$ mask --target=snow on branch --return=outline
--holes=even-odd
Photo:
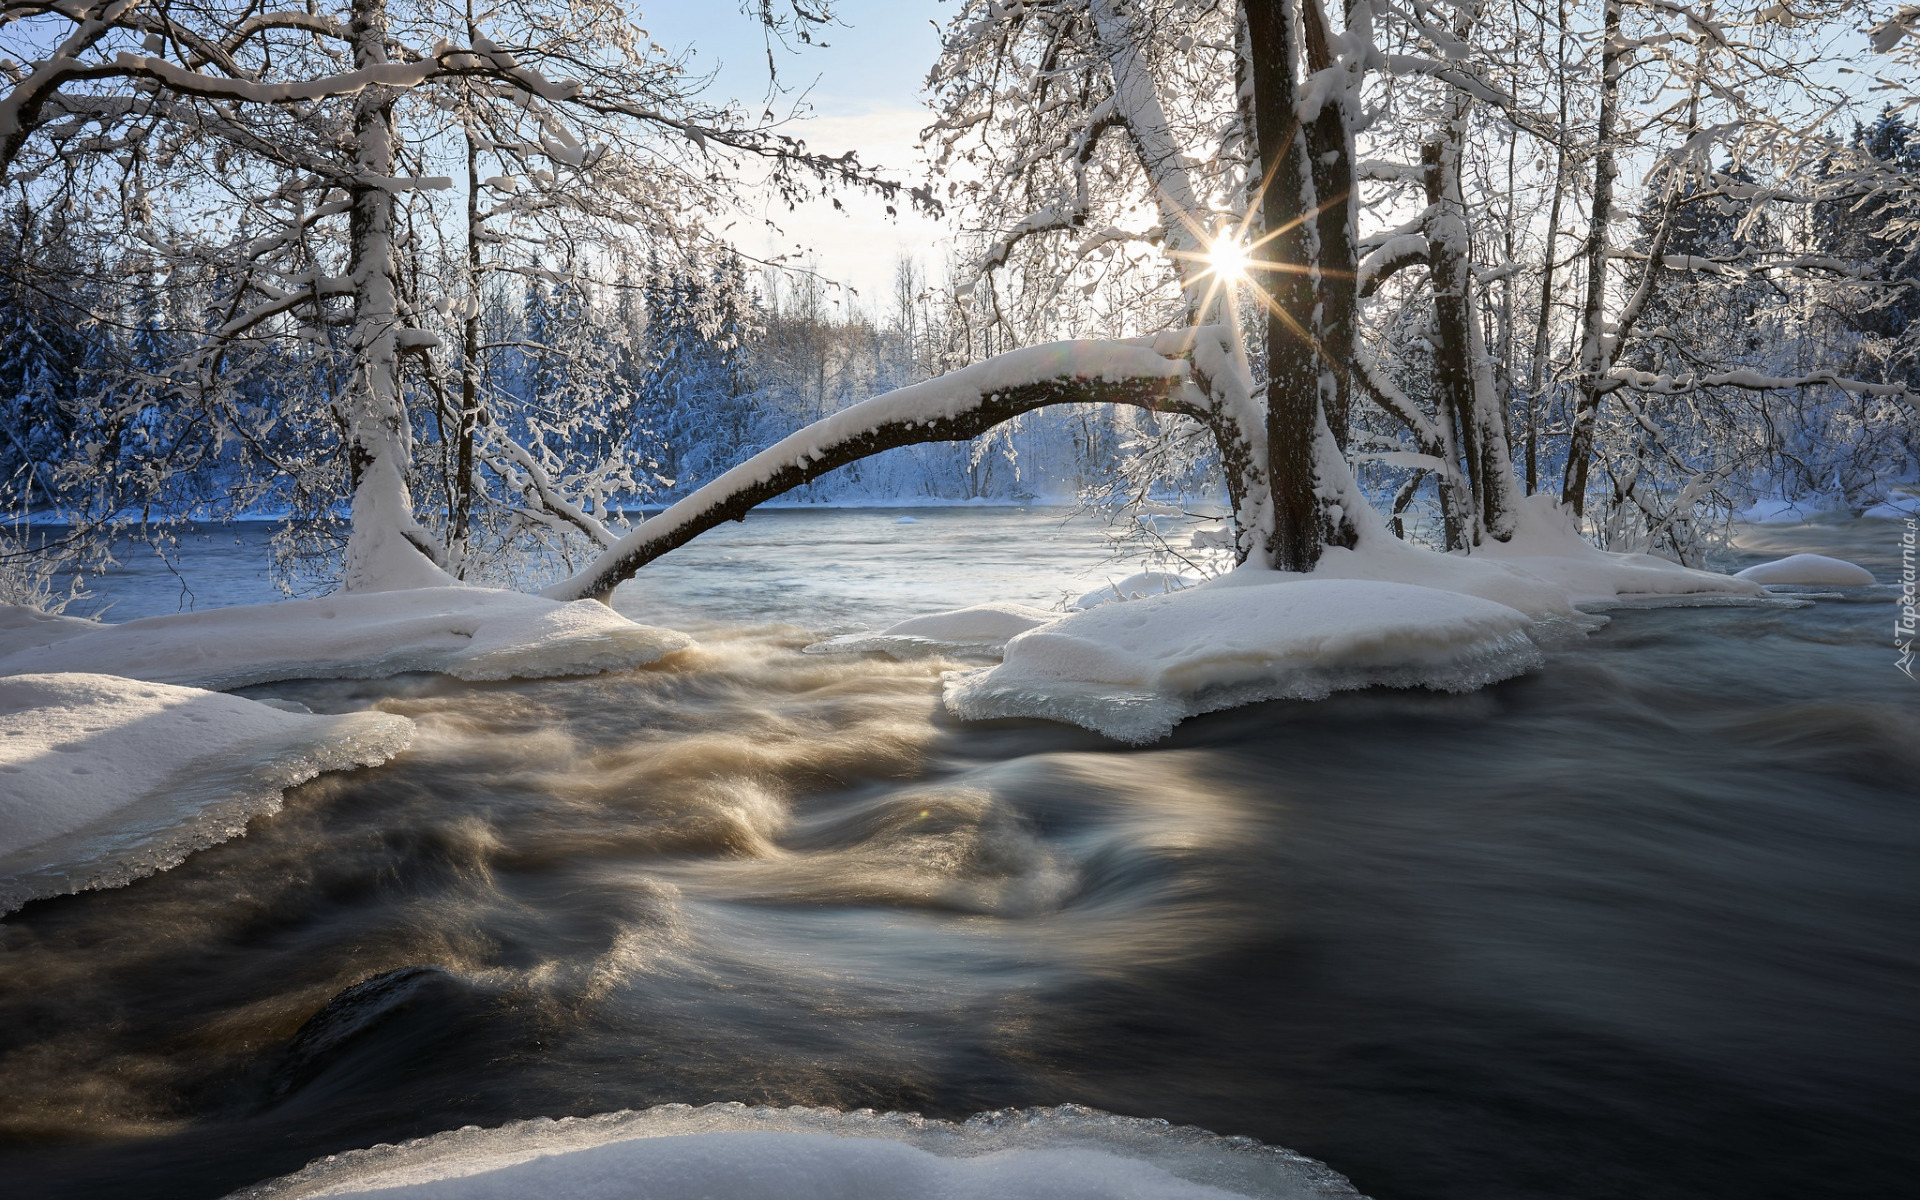
[[[897,389],[837,412],[802,429],[728,471],[634,529],[586,569],[544,590],[553,599],[603,598],[643,566],[725,521],[742,519],[752,507],[847,464],[891,448],[928,442],[968,440],[1019,414],[1045,406],[1070,403],[1121,404],[1200,417],[1206,415],[1206,400],[1189,382],[1190,367],[1180,355],[1190,347],[1187,332],[1151,339],[1058,342],[1013,350],[928,381]]]
[[[1728,387],[1756,391],[1773,391],[1825,385],[1857,395],[1901,399],[1913,408],[1915,400],[1912,390],[1904,383],[1875,383],[1841,376],[1832,371],[1819,371],[1797,376],[1775,376],[1743,369],[1711,374],[1665,375],[1616,366],[1609,374],[1615,385],[1661,395],[1678,395],[1705,388]]]
[[[546,471],[525,448],[494,425],[485,425],[488,441],[504,451],[508,459],[524,473],[524,478],[513,480],[547,511],[584,533],[605,551],[616,547],[618,538],[606,525],[558,492]],[[482,449],[482,453],[496,473],[505,478],[514,478],[505,465]]]
[[[1367,254],[1361,261],[1357,270],[1357,286],[1359,297],[1371,297],[1386,280],[1403,268],[1427,263],[1430,253],[1428,239],[1422,233],[1404,233],[1391,238]]]

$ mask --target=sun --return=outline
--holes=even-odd
[[[1211,243],[1205,257],[1210,269],[1224,285],[1233,286],[1246,281],[1251,263],[1251,254],[1248,246],[1237,237],[1229,234],[1221,237]]]

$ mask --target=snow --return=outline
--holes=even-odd
[[[207,610],[111,625],[72,621],[49,624],[13,610],[0,610],[0,676],[55,671],[99,672],[155,682],[225,689],[294,678],[378,678],[411,671],[434,671],[473,681],[589,674],[644,665],[692,644],[683,633],[634,623],[595,601],[560,602],[515,592],[472,587],[435,587],[404,591],[338,593],[324,598]]]
[[[282,791],[322,772],[381,763],[409,746],[414,726],[404,717],[374,711],[334,716],[301,715],[249,699],[98,674],[21,674],[0,679],[0,913],[32,899],[121,884],[176,865],[190,853],[240,834],[251,817],[278,809]]]
[[[959,1125],[903,1114],[717,1104],[696,1108],[679,1105],[579,1119],[523,1121],[490,1131],[471,1127],[400,1145],[330,1156],[291,1176],[259,1185],[233,1198],[379,1197],[383,1200],[488,1200],[537,1196],[563,1200],[816,1200],[1015,1200],[1357,1200],[1358,1193],[1327,1167],[1290,1152],[1153,1121],[1117,1117],[1076,1107],[983,1114]]]
[[[829,414],[732,467],[637,526],[584,569],[544,590],[552,598],[576,598],[608,591],[632,572],[624,565],[673,539],[737,498],[791,470],[815,464],[834,449],[847,447],[884,429],[933,426],[971,413],[999,394],[1052,380],[1149,381],[1181,382],[1191,374],[1187,363],[1156,350],[1157,338],[1131,341],[1065,341],[1018,348],[927,380],[901,387]]]
[[[1148,570],[1131,575],[1123,579],[1085,593],[1074,601],[1071,607],[1078,610],[1089,609],[1109,602],[1130,600],[1182,590],[1203,582],[1202,577],[1185,573]]]
[[[1817,554],[1801,553],[1747,568],[1737,573],[1737,577],[1765,585],[1866,586],[1877,582],[1871,572],[1851,562]]]
[[[1208,582],[1162,572],[1146,572],[1083,596],[1070,616],[1030,613],[1031,628],[1008,633],[1001,665],[947,676],[946,707],[963,718],[1038,717],[1075,723],[1126,742],[1152,742],[1188,716],[1263,699],[1324,697],[1333,691],[1377,685],[1458,691],[1484,686],[1539,665],[1541,645],[1564,641],[1606,624],[1594,609],[1730,605],[1798,605],[1804,602],[1770,597],[1758,581],[1687,568],[1654,556],[1606,552],[1589,545],[1548,496],[1523,502],[1509,543],[1486,543],[1471,555],[1437,553],[1384,535],[1365,537],[1356,549],[1328,548],[1311,575],[1281,573],[1248,564]],[[957,636],[979,609],[906,621],[879,634],[835,639],[811,650],[879,650],[899,657],[958,648],[991,653],[992,638]]]
[[[996,602],[904,620],[880,632],[845,635],[806,647],[806,653],[855,653],[877,651],[903,659],[945,654],[998,654],[1011,638],[1058,619],[1059,614],[1018,604]]]
[[[1692,569],[1652,555],[1610,552],[1595,548],[1580,535],[1569,516],[1546,494],[1525,497],[1517,511],[1515,536],[1507,543],[1489,543],[1477,549],[1472,559],[1517,569],[1560,590],[1569,602],[1584,609],[1612,607],[1626,600],[1643,607],[1658,597],[1669,603],[1690,604],[1717,597],[1714,602],[1764,600],[1764,591],[1754,583],[1716,573]]]
[[[1039,717],[1075,723],[1121,741],[1143,743],[1159,739],[1188,716],[1265,699],[1319,699],[1334,691],[1378,685],[1466,692],[1540,665],[1543,657],[1526,632],[1535,623],[1523,612],[1485,598],[1404,583],[1291,576],[1272,572],[1250,572],[1240,579],[1078,612],[1010,640],[999,666],[948,675],[945,704],[962,718]]]
[[[1920,517],[1920,496],[1900,493],[1889,493],[1883,500],[1865,509],[1862,513],[1862,517],[1884,519],[1901,519]]]
[[[1735,515],[1737,519],[1754,524],[1770,525],[1777,524],[1797,524],[1805,521],[1819,509],[1805,501],[1799,502],[1777,498],[1757,499],[1753,504]]]
[[[89,632],[99,627],[96,622],[53,614],[23,605],[0,605],[0,657],[13,651],[47,644]]]

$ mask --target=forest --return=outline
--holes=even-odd
[[[806,482],[799,500],[1078,498],[1113,509],[1164,500],[1226,503],[1247,553],[1310,567],[1314,546],[1355,537],[1333,494],[1351,488],[1402,536],[1451,549],[1509,537],[1518,496],[1551,493],[1608,549],[1649,549],[1689,564],[1737,512],[1899,509],[1915,476],[1915,284],[1920,272],[1910,10],[1887,11],[1864,38],[1858,5],[1348,4],[1084,3],[959,4],[927,79],[924,181],[809,147],[791,123],[709,95],[624,7],[514,2],[477,17],[450,5],[358,3],[332,16],[207,5],[19,4],[6,10],[4,285],[0,488],[11,519],[7,587],[37,596],[138,536],[164,545],[175,524],[261,514],[283,520],[276,567],[289,580],[349,579],[347,527],[387,524],[456,578],[515,579],[531,548],[577,556],[611,544],[644,507],[678,499],[826,413],[1021,346],[1189,331],[1190,393],[1134,407],[1015,412],[965,447],[916,446]],[[860,188],[949,218],[954,241],[901,259],[892,296],[856,297],[800,262],[757,260],[727,234],[749,186],[801,197]],[[801,42],[834,20],[824,5],[747,5],[772,39]]]

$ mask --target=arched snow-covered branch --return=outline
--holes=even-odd
[[[604,598],[646,564],[726,521],[742,519],[751,508],[842,466],[891,448],[927,442],[967,440],[1023,412],[1064,403],[1110,403],[1205,418],[1210,408],[1202,390],[1189,385],[1190,366],[1181,356],[1191,343],[1187,332],[1146,339],[1058,342],[1013,350],[934,379],[891,391],[837,412],[804,428],[730,470],[638,526],[584,570],[546,589],[544,595],[562,600]]]

